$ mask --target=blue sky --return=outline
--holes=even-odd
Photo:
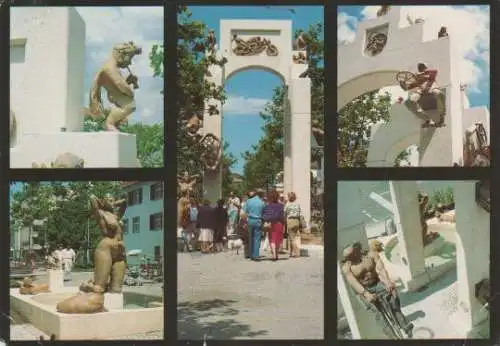
[[[239,160],[232,168],[233,172],[242,173],[244,161],[241,157],[242,152],[250,149],[252,145],[257,144],[262,135],[261,127],[263,123],[258,115],[264,108],[267,102],[272,96],[274,88],[280,85],[280,79],[271,73],[255,70],[249,70],[238,73],[230,78],[226,83],[225,88],[229,98],[224,107],[223,132],[224,138],[229,144],[229,151]],[[263,6],[189,6],[190,11],[194,14],[191,19],[203,22],[211,29],[215,30],[219,42],[220,19],[271,19],[282,20],[287,19],[292,20],[293,30],[301,28],[306,29],[312,24],[324,21],[323,8],[319,6],[282,7],[274,6],[267,7]],[[295,10],[295,14],[290,13],[289,8]]]
[[[490,53],[489,6],[404,6],[402,11],[402,25],[408,25],[405,19],[408,14],[413,18],[425,18],[425,25],[431,27],[429,34],[435,35],[441,26],[446,26],[450,36],[453,35],[460,38],[458,50],[460,57],[459,71],[461,83],[468,85],[467,93],[471,107],[480,106],[490,106],[490,72],[489,63]],[[375,17],[378,6],[339,6],[337,14],[338,24],[338,42],[350,42],[354,39],[359,21]]]
[[[88,100],[88,92],[96,72],[110,55],[114,44],[133,41],[143,49],[142,55],[136,56],[130,68],[132,72],[139,77],[139,88],[135,92],[137,110],[130,118],[130,123],[139,123],[151,124],[163,122],[164,109],[163,105],[164,101],[160,92],[163,88],[163,79],[153,78],[148,56],[153,44],[164,44],[164,10],[162,5],[158,7],[75,7],[86,24],[86,32],[85,95],[82,95],[83,105],[87,106]],[[107,99],[103,90],[103,101]]]

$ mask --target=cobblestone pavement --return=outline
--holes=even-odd
[[[202,339],[206,333],[208,339],[322,339],[324,335],[323,320],[324,303],[323,256],[315,254],[297,259],[287,259],[288,255],[282,255],[285,259],[275,262],[264,260],[260,262],[249,261],[234,252],[225,252],[216,254],[204,255],[197,253],[179,253],[178,258],[178,338],[183,339]]]
[[[13,311],[11,311],[11,318],[10,339],[18,341],[39,339],[40,335],[47,339],[50,337],[32,325],[23,320],[24,319]],[[133,287],[124,286],[124,291],[144,292],[157,295],[161,295],[163,291],[161,284],[147,284],[143,286],[131,286]],[[163,330],[159,330],[154,332],[148,333],[129,335],[119,338],[125,340],[152,340],[163,339]],[[71,281],[66,281],[64,286],[77,286],[82,282],[88,281],[92,276],[92,272],[77,272],[71,274]],[[38,280],[35,281],[38,283],[46,283],[46,275],[41,275]]]

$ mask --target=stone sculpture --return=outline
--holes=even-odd
[[[209,30],[206,41],[207,51],[208,49],[209,54],[214,54],[215,52],[217,42],[214,30]]]
[[[448,37],[449,36],[447,32],[447,28],[443,26],[444,27],[441,27],[438,33],[438,38]]]
[[[95,267],[94,272],[94,279],[80,286],[80,292],[75,296],[69,298],[61,302],[57,306],[57,311],[63,313],[93,313],[104,312],[104,292],[117,293],[121,293],[125,272],[125,249],[123,241],[123,224],[121,220],[126,209],[126,199],[116,200],[109,195],[104,198],[91,197],[91,204],[94,218],[103,233],[103,237],[99,243],[95,251],[94,258]]]
[[[205,169],[209,171],[216,171],[220,163],[222,156],[222,146],[219,138],[213,134],[210,133],[203,136],[199,142],[203,149],[202,156],[201,154],[201,159],[204,164]]]
[[[424,246],[429,244],[431,242],[436,238],[437,238],[438,234],[434,232],[428,232],[428,226],[426,220],[426,216],[427,206],[429,199],[427,194],[418,193],[418,197],[419,211],[420,217],[420,221],[422,229],[421,231],[422,233],[422,241]]]
[[[465,134],[463,158],[463,166],[468,167],[489,167],[491,158],[489,145],[487,143],[487,136],[486,131],[484,127],[481,123],[473,124],[469,129],[466,130]]]
[[[34,284],[30,278],[26,277],[23,279],[24,280],[19,282],[20,287],[19,289],[19,293],[23,295],[33,295],[41,293],[46,293],[50,292],[48,284]]]
[[[306,53],[301,51],[296,54],[293,55],[293,62],[296,64],[305,64],[307,61]]]
[[[134,112],[136,108],[134,100],[134,89],[139,89],[138,78],[131,71],[129,67],[134,56],[142,54],[142,49],[131,41],[122,44],[114,45],[111,56],[96,74],[90,93],[89,107],[85,114],[89,115],[94,119],[103,118],[105,111],[102,103],[101,88],[106,89],[109,102],[116,107],[111,108],[106,118],[105,127],[106,131],[119,131],[118,127],[122,124],[126,124],[130,115]],[[129,75],[125,79],[119,70],[127,68]]]
[[[235,34],[232,40],[235,44],[233,49],[233,53],[238,56],[254,56],[259,55],[264,52],[269,56],[278,56],[279,52],[277,47],[275,45],[271,44],[270,40],[258,36],[247,39],[249,40],[244,40],[240,38]]]
[[[177,176],[178,182],[178,187],[181,195],[184,196],[188,196],[192,193],[194,189],[194,185],[199,181],[200,175],[196,174],[195,175],[191,175],[186,171],[182,174],[184,175],[179,175]]]
[[[84,168],[84,160],[77,156],[71,153],[64,153],[57,156],[55,160],[49,164],[42,164],[32,163],[32,168]]]
[[[190,116],[189,119],[183,121],[184,126],[187,131],[187,134],[192,137],[200,136],[200,131],[203,125],[203,123],[200,117],[196,114]]]
[[[379,10],[377,12],[377,17],[380,17],[385,15],[388,14],[389,11],[391,6],[389,5],[381,5]]]
[[[384,33],[380,33],[374,32],[370,34],[369,34],[366,41],[366,45],[365,50],[372,56],[379,55],[377,54],[381,53],[385,46],[387,42],[387,37]]]
[[[306,37],[304,32],[301,31],[297,37],[294,43],[294,50],[301,51],[306,51],[307,45]]]

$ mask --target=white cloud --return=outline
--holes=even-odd
[[[151,76],[152,71],[149,65],[149,60],[148,55],[153,45],[163,43],[164,30],[163,17],[164,19],[163,7],[77,7],[77,10],[85,21],[87,46],[92,48],[91,56],[96,64],[101,64],[110,56],[113,45],[128,41],[133,41],[138,45],[142,47],[143,54],[135,57],[131,68],[136,75],[140,76]]]
[[[269,101],[268,99],[254,98],[248,98],[240,96],[234,95],[229,95],[223,107],[224,114],[239,115],[243,115],[258,114],[263,111],[266,105]]]
[[[444,6],[403,6],[401,16],[401,24],[403,28],[410,24],[405,20],[407,15],[413,18],[424,18],[425,22],[424,40],[436,39],[436,34],[441,26],[447,26],[449,35],[460,39],[455,41],[460,58],[459,69],[461,83],[469,85],[468,92],[478,92],[489,88],[488,80],[489,74],[490,48],[489,44],[490,36],[490,14],[489,7],[469,6],[460,7]],[[345,41],[349,42],[353,41],[358,21],[357,19],[344,13],[338,13],[338,42]],[[367,6],[362,11],[362,16],[361,20],[375,18],[379,6]]]

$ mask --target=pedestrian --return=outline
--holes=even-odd
[[[76,256],[76,254],[74,250],[68,245],[66,245],[64,249],[62,251],[62,257],[65,275],[68,276],[71,272]]]
[[[288,201],[286,204],[284,209],[285,213],[287,228],[288,236],[288,240],[290,243],[290,258],[300,257],[301,238],[302,224],[302,211],[299,203],[296,202],[297,196],[293,191],[288,194]]]
[[[200,249],[202,253],[207,253],[211,251],[213,247],[214,233],[213,229],[214,227],[214,215],[215,217],[214,208],[210,207],[210,203],[206,198],[202,205],[198,207],[197,227],[199,230],[199,235]]]
[[[215,246],[214,250],[217,252],[223,250],[223,244],[227,236],[228,213],[224,205],[224,200],[220,198],[217,202],[217,206],[214,210],[214,240]]]
[[[240,202],[239,197],[235,196],[233,192],[230,192],[230,197],[228,201],[228,210],[227,208],[228,216],[227,231],[227,235],[232,235],[237,225],[238,215],[239,214]]]
[[[261,239],[262,221],[262,214],[264,207],[264,203],[262,199],[264,192],[262,189],[258,189],[256,192],[252,192],[248,195],[251,196],[247,201],[244,208],[244,212],[247,216],[247,220],[249,232],[250,258],[254,261],[259,261],[259,256]]]
[[[188,251],[192,251],[192,249],[196,247],[195,240],[197,240],[197,227],[196,227],[198,215],[198,206],[197,202],[195,198],[191,197],[190,200],[189,211],[190,209],[190,220],[188,228],[188,242],[187,240]]]
[[[283,240],[284,228],[284,209],[283,205],[279,201],[279,193],[276,191],[272,191],[268,196],[268,203],[265,207],[263,211],[263,220],[265,224],[268,224],[269,234],[269,240],[271,249],[272,259],[273,261],[277,261],[279,257],[279,247]]]
[[[250,251],[249,236],[249,232],[247,220],[247,215],[243,212],[242,212],[239,219],[238,226],[238,233],[243,243],[244,249],[244,257],[247,259],[251,258],[250,257]]]

